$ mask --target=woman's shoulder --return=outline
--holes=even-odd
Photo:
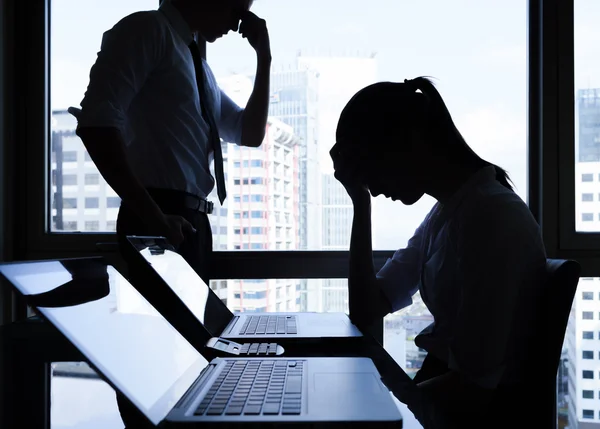
[[[512,228],[533,230],[538,231],[539,226],[527,204],[516,192],[507,188],[495,180],[477,188],[476,190],[461,208],[460,218],[462,222],[470,224],[474,222],[488,227],[498,229]]]

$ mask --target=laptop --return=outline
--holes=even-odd
[[[356,424],[371,427],[402,427],[402,416],[389,391],[383,384],[373,361],[367,358],[216,358],[209,362],[113,267],[101,257],[75,259],[17,262],[0,264],[0,274],[30,303],[37,303],[35,310],[77,348],[95,371],[129,401],[153,426],[169,428],[245,425],[259,425],[263,427],[286,424],[327,427]]]
[[[165,238],[148,236],[128,236],[127,239],[136,252],[131,252],[137,269],[144,274],[145,280],[137,282],[133,280],[134,285],[170,321],[173,313],[190,312],[213,336],[238,341],[264,339],[270,339],[285,343],[286,339],[297,341],[301,339],[344,339],[361,338],[362,334],[345,313],[293,313],[231,312],[228,308],[185,260],[182,256],[176,253]],[[157,289],[156,284],[165,286]]]

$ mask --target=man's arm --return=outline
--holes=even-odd
[[[104,35],[98,57],[90,72],[90,81],[84,98],[81,103],[82,110],[75,114],[78,121],[77,134],[81,139],[102,176],[121,198],[125,204],[139,216],[156,234],[165,235],[173,245],[177,246],[183,238],[183,233],[194,229],[187,222],[164,215],[135,175],[127,159],[124,140],[121,132],[126,122],[126,113],[133,99],[143,86],[147,78],[164,54],[163,31],[156,14],[142,12],[130,15],[122,20]]]
[[[262,144],[265,134],[268,115],[270,91],[270,74],[271,60],[270,55],[267,57],[257,57],[257,69],[253,91],[243,112],[242,121],[242,131],[241,146],[258,147]]]
[[[261,145],[265,135],[268,114],[270,91],[270,71],[272,58],[271,57],[270,42],[265,20],[261,19],[250,11],[243,17],[239,32],[247,39],[256,52],[257,56],[257,69],[253,91],[244,110],[242,120],[242,130],[241,145],[251,147],[258,147]]]
[[[127,160],[124,141],[119,130],[111,127],[82,127],[77,129],[77,134],[82,140],[86,148],[99,171],[108,184],[121,198],[126,205],[131,210],[150,227],[161,232],[165,231],[167,222],[162,211],[154,201],[132,170]]]

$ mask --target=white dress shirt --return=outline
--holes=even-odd
[[[434,318],[434,323],[420,333],[414,341],[417,345],[482,386],[492,388],[501,383],[518,382],[523,375],[518,365],[519,353],[524,353],[524,344],[530,311],[535,303],[535,297],[545,279],[546,254],[539,227],[528,207],[519,197],[496,180],[494,166],[489,166],[479,171],[444,205],[437,203],[409,241],[407,248],[396,251],[376,275],[382,282],[382,287],[394,312],[409,305],[417,289]]]
[[[209,167],[213,157],[209,143],[209,127],[202,117],[200,102],[209,102],[220,134],[224,141],[240,144],[243,110],[220,89],[208,64],[204,62],[206,85],[210,100],[199,100],[194,63],[188,46],[193,40],[192,32],[178,10],[168,1],[164,1],[157,10],[138,12],[124,18],[103,35],[101,49],[90,73],[90,82],[81,105],[82,109],[78,119],[78,127],[115,127],[121,130],[126,142],[127,157],[134,171],[144,186],[185,191],[205,199],[215,185]]]

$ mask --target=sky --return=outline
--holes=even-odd
[[[406,0],[370,0],[366,10],[364,0],[256,0],[252,10],[267,21],[271,42],[274,69],[290,67],[298,50],[326,55],[355,52],[377,52],[377,80],[399,81],[421,75],[433,77],[459,129],[473,149],[484,158],[505,168],[511,176],[521,197],[526,200],[527,124],[527,2],[523,0],[490,1],[472,0],[428,0],[419,2]],[[137,11],[157,8],[157,0],[85,0],[52,0],[51,103],[53,110],[80,104],[87,86],[90,68],[100,47],[102,33],[127,14]],[[427,196],[412,208],[378,197],[374,205],[373,225],[375,248],[394,249],[404,246],[435,201]],[[600,66],[596,52],[600,37],[596,17],[600,16],[600,2],[584,0],[577,2],[576,21],[577,86],[600,85],[596,71]],[[208,61],[218,79],[235,73],[252,74],[255,67],[254,53],[246,40],[233,32],[208,47]],[[325,171],[332,162],[324,156],[320,159]],[[321,147],[321,152],[326,154],[330,147]]]

